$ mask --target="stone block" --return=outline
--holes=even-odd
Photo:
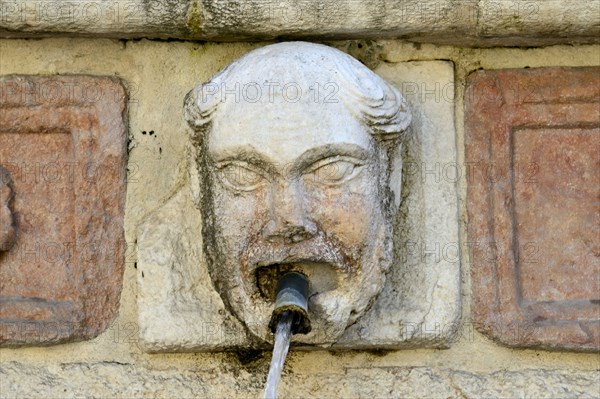
[[[291,370],[283,375],[279,391],[280,397],[300,397],[309,399],[358,397],[431,398],[520,398],[577,399],[598,397],[598,374],[596,370],[541,368],[530,368],[522,370],[468,371],[455,368],[438,368],[423,366],[369,365],[356,367],[346,366],[340,369]],[[162,398],[185,397],[216,398],[261,397],[263,384],[257,383],[257,374],[263,375],[267,373],[268,362],[255,362],[252,369],[216,367],[146,367],[129,363],[113,362],[66,362],[57,367],[12,361],[0,363],[0,390],[5,397],[25,397],[32,398],[65,397],[66,393],[71,397],[142,397]]]
[[[592,0],[575,2],[568,0],[533,0],[527,1],[467,0],[380,0],[368,2],[360,0],[182,0],[178,1],[164,0],[124,0],[92,2],[59,2],[28,0],[3,0],[0,4],[0,37],[14,38],[66,36],[121,38],[173,38],[185,40],[221,41],[273,40],[277,38],[296,39],[376,39],[399,38],[422,42],[474,46],[522,46],[581,43],[598,43],[600,1]]]
[[[402,204],[395,218],[395,259],[383,290],[369,311],[345,331],[332,349],[344,350],[356,348],[389,349],[411,347],[449,347],[460,315],[460,263],[458,247],[458,232],[456,178],[442,178],[443,165],[456,166],[455,133],[454,129],[453,64],[435,61],[382,65],[374,71],[402,91],[411,107],[413,117],[411,137],[402,152],[404,167],[402,187]],[[189,181],[173,197],[145,219],[138,229],[138,305],[141,345],[149,352],[212,351],[257,348],[256,344],[238,320],[226,307],[212,283],[204,258],[201,233],[202,219],[197,205],[201,189],[195,164],[191,161]],[[425,168],[439,170],[436,176],[427,175]]]
[[[76,76],[9,76],[0,77],[0,164],[2,171],[0,214],[3,224],[0,230],[4,251],[0,252],[0,346],[43,345],[87,339],[103,331],[116,315],[121,290],[124,259],[123,217],[125,194],[126,130],[126,92],[118,79],[106,77]]]
[[[466,157],[470,170],[468,188],[469,239],[472,275],[473,313],[481,331],[500,342],[512,346],[575,350],[597,350],[600,346],[600,216],[598,209],[600,194],[600,107],[600,67],[584,68],[547,68],[514,70],[480,71],[470,75],[465,101],[466,139]]]

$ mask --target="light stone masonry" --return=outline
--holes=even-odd
[[[118,76],[128,91],[128,168],[124,224],[126,245],[122,291],[116,320],[98,338],[48,347],[0,348],[0,398],[103,397],[192,398],[257,397],[262,393],[271,353],[237,351],[210,353],[147,353],[140,338],[139,303],[147,299],[137,282],[150,276],[140,273],[144,250],[136,241],[144,221],[166,209],[165,205],[184,199],[180,194],[190,182],[188,128],[182,115],[183,99],[193,85],[207,80],[212,74],[240,56],[267,43],[211,43],[59,38],[36,40],[0,40],[0,75],[93,75]],[[333,398],[345,397],[470,398],[599,398],[600,363],[597,353],[508,348],[479,333],[472,318],[471,277],[473,262],[467,235],[467,171],[465,160],[464,98],[467,75],[479,69],[598,66],[600,54],[599,45],[563,45],[540,48],[468,48],[393,40],[328,42],[353,55],[399,88],[416,109],[434,110],[430,125],[440,126],[436,116],[452,112],[452,120],[438,134],[454,133],[456,154],[448,153],[448,148],[429,142],[428,147],[413,147],[424,151],[438,149],[440,159],[455,159],[454,164],[413,164],[410,174],[419,178],[446,201],[457,200],[457,224],[460,253],[460,306],[462,310],[455,335],[447,341],[448,349],[421,348],[381,351],[291,351],[286,363],[279,393],[284,397]],[[200,220],[191,213],[192,207],[182,207],[177,214],[164,213],[162,218],[183,218],[195,230]],[[181,254],[194,254],[197,243],[180,241]],[[179,327],[164,319],[162,328],[176,336]],[[443,191],[449,181],[457,191]],[[162,235],[167,228],[147,234]],[[452,172],[456,167],[459,173],[457,182]],[[580,18],[566,13],[563,18]],[[171,289],[167,279],[163,290]],[[454,306],[450,301],[438,306]],[[442,278],[440,284],[453,283]],[[434,235],[438,227],[426,233]]]

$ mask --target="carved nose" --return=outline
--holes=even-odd
[[[273,242],[296,243],[314,237],[317,231],[316,224],[312,222],[306,213],[304,205],[305,200],[303,191],[297,184],[289,183],[282,188],[272,190],[271,194],[270,209],[270,218],[263,230],[263,238],[269,242]]]

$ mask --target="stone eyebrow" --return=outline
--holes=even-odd
[[[337,156],[355,158],[361,161],[366,161],[372,154],[372,150],[368,149],[356,144],[346,143],[336,143],[334,144],[329,144],[310,149],[303,153],[294,164],[291,171],[299,173],[303,171],[315,163],[328,158]]]
[[[344,157],[355,158],[361,161],[367,160],[372,153],[372,149],[367,149],[360,145],[349,143],[332,143],[313,148],[306,151],[296,159],[284,164],[275,164],[263,155],[256,151],[250,146],[239,146],[227,151],[226,155],[211,157],[211,162],[218,165],[219,164],[238,161],[244,162],[261,169],[271,175],[278,175],[290,173],[299,174],[317,162],[332,157]]]
[[[272,162],[249,146],[240,146],[234,148],[224,156],[211,157],[211,161],[216,164],[221,164],[229,162],[240,161],[245,162],[251,165],[259,168],[271,174],[279,174]]]

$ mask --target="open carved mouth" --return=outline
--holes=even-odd
[[[309,297],[328,291],[336,289],[338,285],[339,268],[332,264],[327,262],[316,262],[308,261],[305,262],[276,263],[260,266],[256,270],[256,282],[260,295],[265,299],[271,302],[275,302],[277,285],[280,276],[289,271],[296,271],[306,275],[309,281]]]

